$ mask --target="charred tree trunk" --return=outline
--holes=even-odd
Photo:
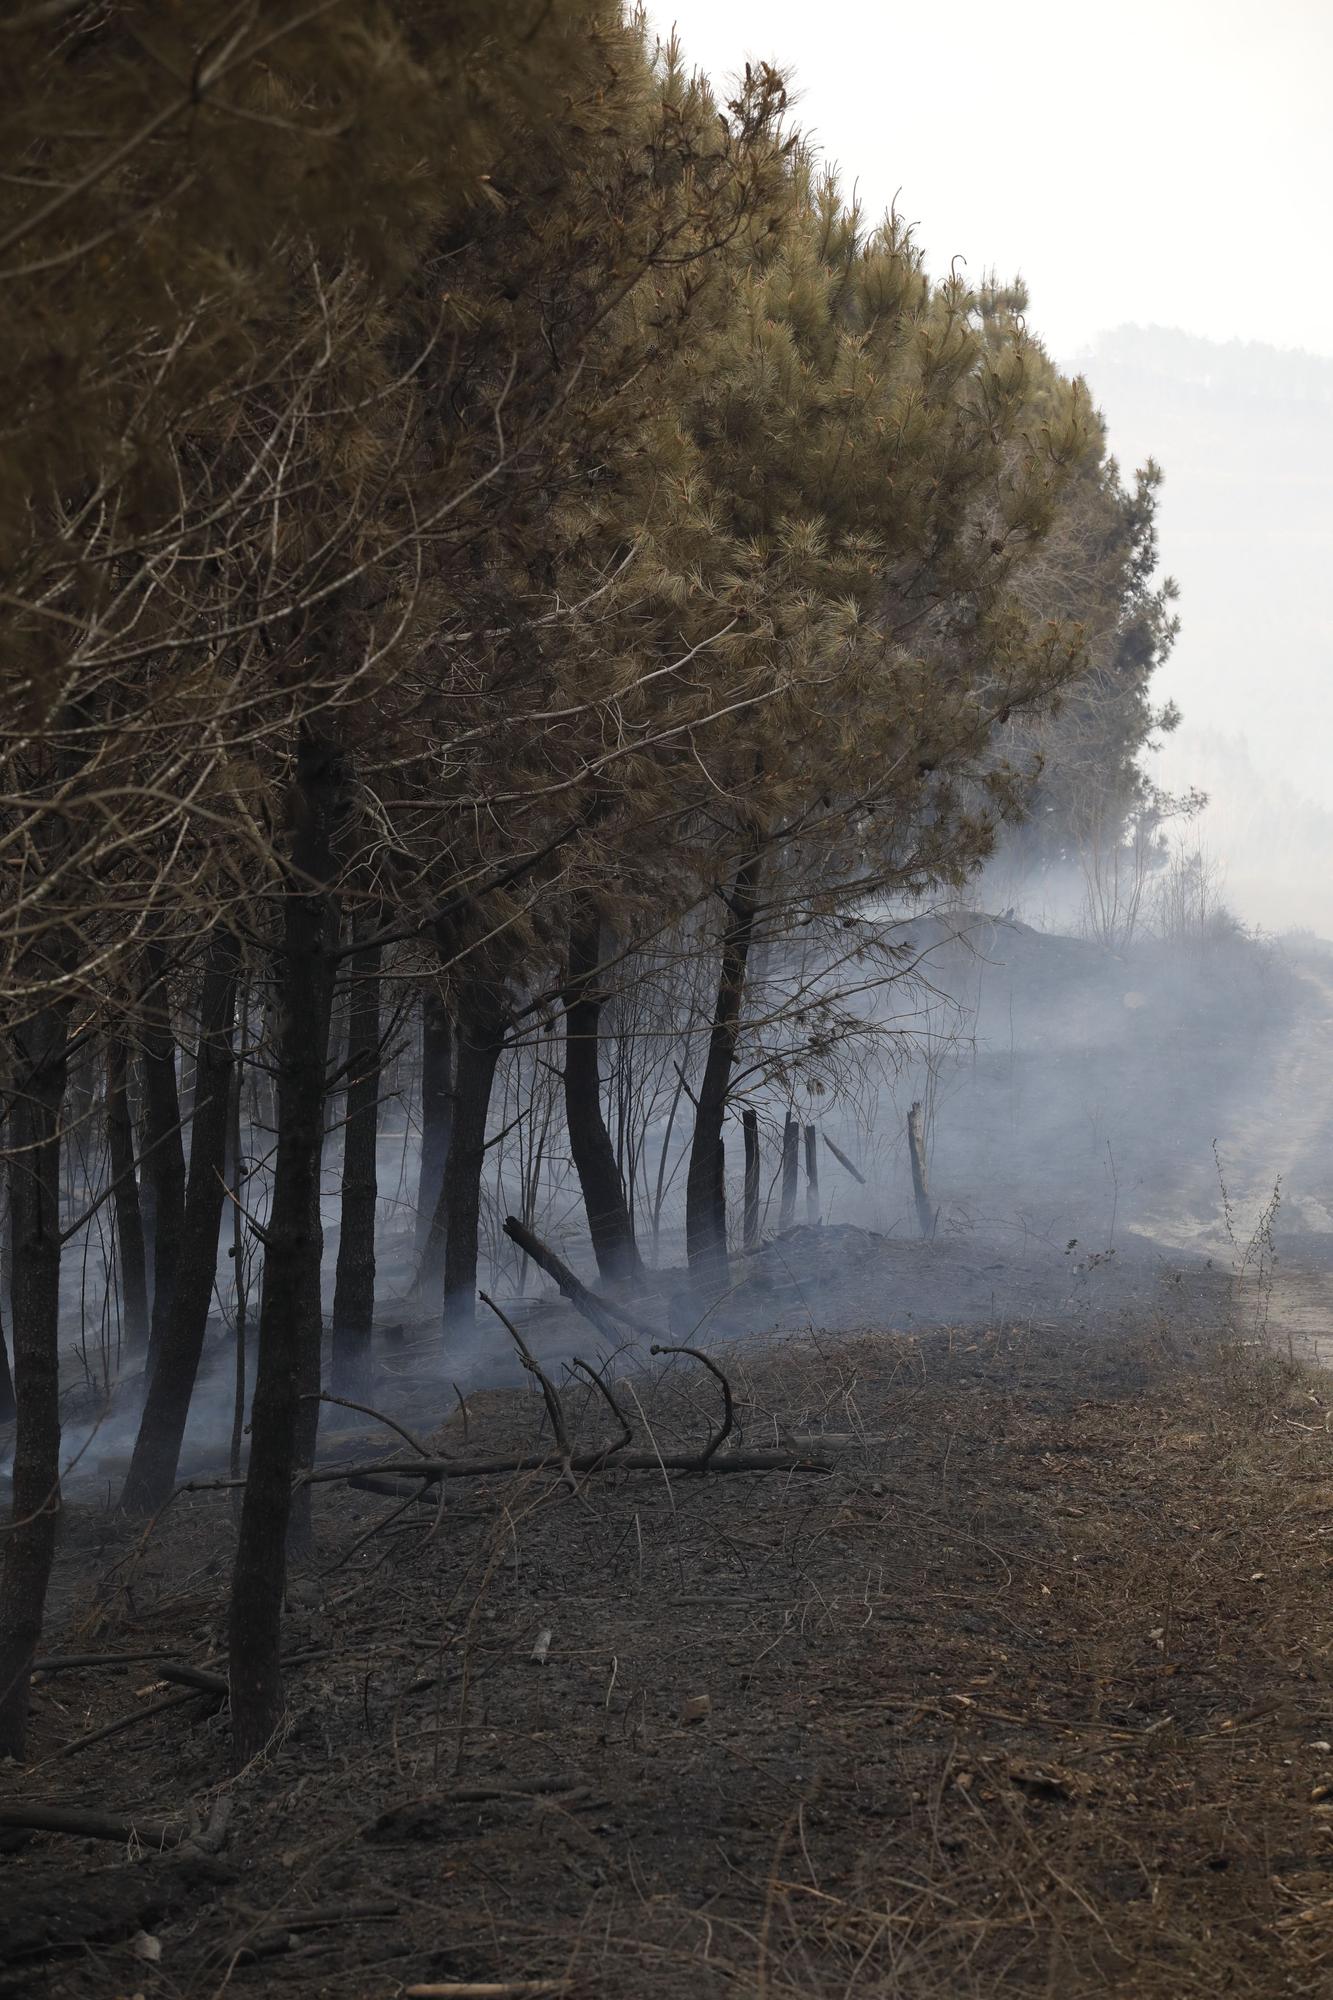
[[[779,1215],[779,1231],[784,1232],[791,1227],[794,1221],[798,1179],[800,1128],[797,1120],[788,1113],[784,1126],[781,1187]]]
[[[744,1184],[743,1239],[745,1250],[752,1251],[758,1248],[760,1236],[760,1151],[757,1113],[752,1107],[746,1107],[742,1114],[744,1145]]]
[[[145,950],[147,988],[142,1010],[142,1034],[144,1095],[143,1174],[152,1198],[152,1302],[146,1375],[150,1378],[171,1317],[176,1273],[183,1230],[186,1192],[186,1173],[175,1059],[175,1046],[166,981],[166,954],[160,942],[152,939]]]
[[[372,1385],[371,1348],[376,1269],[375,1230],[377,1199],[377,1141],[381,1059],[380,1032],[380,946],[374,945],[353,954],[351,965],[353,983],[349,1035],[350,1070],[346,1096],[340,1233],[333,1304],[331,1377],[334,1393],[364,1401]]]
[[[804,1129],[804,1142],[806,1177],[806,1212],[808,1225],[815,1226],[820,1222],[819,1182],[818,1177],[817,1127],[809,1123]]]
[[[4,1331],[3,1316],[0,1314],[0,1422],[6,1423],[12,1420],[16,1411],[13,1380]]]
[[[0,1299],[8,1292],[12,1263],[10,1252],[12,1238],[11,1215],[8,1197],[9,1178],[7,1164],[0,1158]],[[0,1422],[11,1422],[16,1412],[13,1379],[3,1324],[5,1314],[0,1309]]]
[[[127,1082],[128,1058],[124,1038],[113,1034],[107,1045],[107,1110],[110,1170],[113,1181],[125,1347],[129,1357],[143,1356],[147,1345],[149,1324],[145,1247]]]
[[[244,1217],[241,1204],[245,1201],[248,1164],[242,1150],[242,1097],[245,1073],[244,1053],[235,1063],[229,1109],[231,1169],[234,1175],[233,1191],[238,1199],[232,1204],[232,1237],[230,1249],[235,1291],[233,1407],[232,1425],[229,1449],[229,1478],[238,1479],[240,1474],[247,1389],[248,1279]],[[238,1010],[243,1052],[248,1039],[249,982],[243,987]]]
[[[418,1267],[418,1285],[424,1290],[437,1291],[443,1282],[445,1225],[442,1197],[453,1118],[452,1072],[453,1064],[453,1030],[447,1010],[439,995],[427,992],[422,1006],[421,1152],[417,1204],[415,1251]]]
[[[284,894],[283,937],[276,970],[279,1001],[277,1140],[272,1202],[267,1226],[249,1466],[242,1508],[230,1603],[229,1662],[234,1759],[238,1768],[261,1751],[282,1719],[283,1689],[279,1660],[280,1630],[303,1355],[303,1322],[311,1290],[311,1267],[317,1287],[320,1243],[314,1226],[319,1185],[336,925],[329,888],[333,872],[333,832],[342,783],[340,756],[332,746],[303,733],[297,747],[292,817],[291,865]]]
[[[562,995],[565,1012],[564,1100],[571,1154],[580,1184],[599,1273],[605,1282],[642,1276],[643,1271],[616,1154],[603,1117],[599,1065],[600,1019],[605,997],[595,981],[600,958],[600,924],[595,916],[578,916],[570,928],[567,983]]]
[[[496,1069],[511,1019],[500,988],[490,981],[477,981],[464,993],[456,1013],[456,1065],[454,1121],[443,1192],[446,1214],[443,1317],[446,1332],[470,1333],[474,1329],[481,1184],[485,1155],[486,1118]]]
[[[725,1189],[720,1167],[722,1128],[738,1039],[748,957],[754,931],[762,856],[756,848],[741,865],[727,903],[730,918],[723,936],[718,986],[705,1066],[699,1087],[686,1190],[687,1255],[693,1278],[710,1286],[725,1283],[727,1268]]]
[[[39,1641],[61,1502],[58,1333],[61,1244],[59,1217],[61,1116],[66,1086],[68,1007],[63,1004],[46,1007],[14,1032],[13,1104],[9,1137],[12,1232],[11,1296],[17,1424],[13,1477],[13,1514],[7,1537],[0,1595],[0,1756],[23,1757],[31,1665]]]
[[[298,1473],[312,1468],[316,1460],[321,1413],[323,1320],[321,1284],[324,1240],[320,1190],[322,1178],[322,1151],[320,1166],[317,1170],[310,1226],[313,1247],[304,1264],[298,1318],[299,1358],[294,1463]],[[309,1482],[298,1481],[292,1492],[287,1541],[288,1557],[309,1555],[314,1545],[312,1498]]]
[[[925,1239],[934,1235],[935,1212],[930,1199],[926,1159],[923,1106],[915,1101],[910,1108],[908,1123],[909,1151],[914,1198],[920,1231]]]
[[[211,940],[202,983],[188,1187],[173,1284],[171,1311],[153,1367],[122,1503],[130,1511],[151,1513],[165,1503],[172,1491],[202,1351],[217,1272],[219,1235],[225,1198],[224,1173],[231,1109],[231,1080],[238,944],[231,931],[219,928]]]

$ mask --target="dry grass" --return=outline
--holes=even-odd
[[[265,1763],[237,1782],[230,1848],[210,1870],[158,1857],[135,1865],[45,1837],[5,1863],[13,1911],[70,1903],[78,1947],[14,1967],[12,1991],[74,1996],[261,1993],[389,1997],[414,1980],[569,1976],[573,1994],[797,2000],[957,2000],[968,1995],[1316,1995],[1333,1983],[1333,1749],[1329,1560],[1333,1548],[1333,1459],[1318,1383],[1284,1361],[1159,1326],[1138,1337],[1079,1343],[1033,1333],[825,1337],[729,1357],[748,1442],[821,1429],[837,1439],[831,1479],[601,1477],[573,1497],[544,1474],[454,1490],[347,1552],[390,1505],[340,1491],[320,1498],[322,1579],[291,1614],[291,1644],[328,1650],[293,1678],[293,1726]],[[230,1533],[225,1499],[199,1498],[132,1557],[89,1517],[65,1553],[71,1627],[118,1644],[161,1641],[196,1661],[215,1650]],[[78,1758],[41,1762],[6,1787],[149,1814],[211,1807],[225,1764],[222,1717],[189,1726],[176,1712]],[[51,1682],[40,1703],[40,1749],[47,1752],[134,1703],[135,1670]],[[684,1360],[637,1386],[643,1432],[668,1447],[707,1432],[716,1386]],[[531,1440],[540,1405],[511,1393],[473,1401],[471,1448]],[[135,1962],[108,1923],[76,1920],[104,1880],[124,1936],[128,1909],[162,1938],[160,1964]],[[544,1666],[529,1657],[545,1626],[554,1634]],[[685,1703],[704,1693],[707,1719],[683,1720]]]

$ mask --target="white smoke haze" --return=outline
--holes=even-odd
[[[685,1268],[684,1189],[691,1091],[701,1065],[703,1033],[679,1034],[683,997],[706,1007],[713,966],[705,956],[646,955],[605,1023],[605,1101],[650,1278],[617,1294],[646,1329],[617,1365],[642,1365],[653,1332],[712,1344],[784,1327],[1036,1324],[1084,1328],[1119,1310],[1152,1311],[1180,1271],[1237,1268],[1279,1180],[1286,1239],[1333,1251],[1333,1149],[1322,1106],[1333,954],[1309,938],[1279,943],[1246,932],[1228,912],[1215,881],[1185,848],[1154,873],[1135,932],[1111,948],[1089,930],[1086,881],[1073,863],[1023,881],[1000,856],[960,906],[910,912],[884,908],[760,948],[726,1140],[732,1277],[721,1295],[702,1299]],[[504,1216],[517,1213],[591,1285],[599,1283],[562,1122],[558,1021],[504,1058],[492,1101],[479,1276],[549,1364],[599,1352],[598,1338],[503,1235]],[[419,1163],[414,1048],[406,1050],[384,1096],[378,1154],[377,1339],[382,1404],[444,1409],[455,1393],[525,1379],[503,1329],[482,1312],[472,1339],[442,1333],[437,1303],[414,1294],[415,1193]],[[98,1213],[66,1261],[67,1458],[79,1478],[115,1490],[133,1444],[139,1400],[119,1374],[112,1232]],[[225,1226],[210,1333],[181,1472],[224,1472],[234,1413],[236,1278]],[[741,1109],[755,1110],[762,1149],[759,1251],[744,1253]],[[325,1311],[329,1310],[339,1222],[339,1148],[335,1105],[323,1184]],[[921,1105],[931,1216],[925,1241],[910,1168],[909,1115]],[[242,1143],[256,1169],[245,1184],[247,1209],[260,1222],[267,1208],[267,1134],[256,1129]],[[783,1215],[782,1132],[789,1115],[802,1127],[795,1212]],[[375,1427],[349,1413],[329,1411],[323,1449],[350,1432],[365,1451]],[[259,1295],[247,1260],[251,1371]],[[807,1180],[804,1128],[815,1131],[817,1190]]]
[[[1181,630],[1174,652],[1155,682],[1156,696],[1176,701],[1184,718],[1150,763],[1151,775],[1171,792],[1201,786],[1210,801],[1200,832],[1225,875],[1227,899],[1244,922],[1272,932],[1300,928],[1333,935],[1333,808],[1326,745],[1333,714],[1333,606],[1325,581],[1333,555],[1333,358],[1250,343],[1208,341],[1158,327],[1124,327],[1087,347],[1074,358],[1108,417],[1111,446],[1128,466],[1152,456],[1164,467],[1159,520],[1163,567],[1179,581]]]

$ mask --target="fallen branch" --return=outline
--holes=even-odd
[[[547,1470],[561,1473],[563,1465],[548,1454],[537,1454],[473,1461],[427,1460],[369,1463],[341,1468],[320,1468],[308,1475],[309,1483],[358,1482],[372,1477],[386,1482],[376,1490],[397,1498],[407,1489],[387,1485],[390,1480],[416,1479],[428,1484],[444,1479],[485,1476]],[[708,1461],[706,1469],[719,1473],[796,1471],[826,1474],[833,1469],[828,1463],[794,1450],[756,1450],[725,1452]],[[700,1471],[699,1453],[658,1455],[647,1452],[622,1452],[609,1461],[605,1449],[576,1454],[568,1462],[575,1473],[602,1469],[646,1471]]]
[[[571,1991],[572,1981],[568,1978],[555,1978],[496,1982],[456,1981],[420,1983],[404,1988],[405,2000],[538,2000],[538,1996],[561,1996]]]
[[[347,1482],[355,1490],[367,1492],[378,1497],[424,1499],[427,1488],[419,1483],[412,1487],[406,1482],[365,1474],[361,1475],[349,1475]]]
[[[386,1901],[318,1911],[291,1918],[279,1929],[259,1933],[238,1950],[236,1963],[244,1964],[271,1957],[281,1956],[298,1948],[303,1933],[355,1923],[387,1921],[397,1915],[400,1905]]]
[[[206,1675],[200,1669],[183,1669],[197,1679],[216,1680],[216,1686],[202,1687],[194,1683],[180,1692],[140,1706],[106,1725],[58,1748],[50,1754],[54,1760],[74,1755],[158,1715],[200,1700],[226,1698],[229,1689],[221,1676]],[[285,1656],[280,1663],[284,1666],[294,1666],[327,1656],[323,1648]]]
[[[704,1469],[720,1445],[734,1427],[734,1407],[731,1387],[725,1373],[702,1351],[691,1346],[654,1343],[649,1351],[654,1355],[672,1353],[688,1354],[700,1361],[721,1383],[724,1401],[723,1421],[717,1432],[712,1435],[698,1458],[698,1469]]]
[[[509,1215],[504,1222],[504,1231],[518,1247],[555,1281],[563,1296],[606,1338],[614,1341],[619,1338],[619,1328],[623,1327],[638,1335],[655,1339],[661,1337],[658,1331],[587,1288],[556,1253],[515,1217]]]
[[[205,1693],[225,1697],[229,1694],[228,1682],[223,1676],[182,1663],[165,1662],[155,1667],[157,1681],[173,1683]]]
[[[189,1838],[191,1830],[187,1822],[124,1817],[70,1806],[8,1804],[0,1807],[0,1825],[88,1838],[110,1840],[125,1844],[135,1839],[142,1847],[160,1850],[178,1845]]]
[[[122,1716],[111,1723],[58,1748],[50,1754],[55,1758],[62,1758],[76,1754],[158,1715],[205,1698],[198,1689],[192,1688],[151,1703],[141,1705],[134,1711]]]
[[[575,1482],[570,1462],[572,1456],[562,1404],[554,1386],[539,1365],[514,1324],[489,1295],[482,1291],[478,1295],[506,1328],[518,1349],[524,1367],[537,1378],[542,1392],[557,1448],[560,1454],[562,1472],[571,1490],[575,1490]]]
[[[866,1186],[865,1178],[849,1158],[831,1139],[825,1131],[823,1135],[826,1144],[839,1164],[852,1176],[859,1185]]]
[[[33,1675],[40,1674],[53,1676],[61,1672],[158,1661],[170,1657],[160,1649],[119,1653],[96,1653],[59,1655],[40,1657],[33,1661],[30,1671]]]
[[[300,1401],[314,1400],[349,1409],[368,1416],[392,1430],[423,1457],[428,1455],[425,1447],[416,1437],[390,1416],[370,1406],[338,1396],[326,1391],[304,1393]]]
[[[605,1448],[604,1456],[608,1457],[624,1448],[632,1439],[632,1427],[622,1408],[616,1400],[603,1376],[602,1370],[595,1371],[579,1357],[574,1357],[571,1365],[586,1375],[602,1395],[621,1427],[622,1435],[618,1440],[609,1442]]]

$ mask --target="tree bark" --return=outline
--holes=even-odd
[[[446,1212],[443,1326],[447,1334],[474,1332],[481,1184],[485,1155],[486,1121],[495,1072],[511,1020],[499,985],[479,978],[466,987],[456,1010],[456,1068],[454,1122],[443,1192]]]
[[[159,940],[150,940],[145,949],[147,988],[142,1007],[142,1039],[144,1095],[143,1174],[152,1198],[152,1303],[146,1373],[149,1380],[171,1319],[176,1274],[183,1230],[186,1192],[186,1173],[172,1024],[166,981],[166,953]]]
[[[16,1412],[13,1378],[6,1344],[2,1319],[0,1319],[0,1422],[6,1423],[12,1420]]]
[[[804,1144],[806,1175],[806,1212],[808,1225],[815,1226],[820,1222],[819,1182],[818,1175],[817,1128],[812,1124],[807,1124],[804,1129]]]
[[[333,830],[343,783],[340,757],[333,746],[304,732],[298,740],[292,804],[293,836],[283,907],[283,938],[277,965],[279,1000],[277,1139],[272,1201],[267,1227],[258,1335],[258,1369],[252,1407],[251,1446],[231,1590],[229,1640],[233,1754],[238,1769],[262,1750],[281,1721],[284,1697],[280,1665],[280,1632],[303,1354],[302,1322],[310,1292],[311,1265],[318,1283],[319,1239],[314,1227],[320,1170],[336,925],[329,888],[333,873]]]
[[[616,1154],[603,1116],[599,1067],[599,1029],[605,996],[595,982],[600,958],[600,925],[596,916],[579,912],[570,928],[567,982],[562,995],[565,1012],[564,1100],[571,1154],[580,1183],[594,1252],[603,1282],[642,1277],[643,1271]]]
[[[231,1080],[238,946],[235,934],[219,926],[210,942],[202,983],[187,1197],[172,1288],[171,1310],[153,1366],[122,1502],[129,1511],[152,1513],[171,1497],[204,1341],[217,1272],[219,1235],[225,1198],[224,1173],[231,1108]]]
[[[930,1197],[926,1159],[923,1106],[915,1101],[910,1108],[908,1123],[909,1151],[914,1198],[921,1235],[928,1239],[934,1235],[935,1213]]]
[[[794,1220],[799,1166],[799,1122],[788,1113],[784,1126],[781,1187],[779,1215],[779,1231],[784,1232],[792,1226]]]
[[[9,1185],[12,1226],[11,1296],[17,1424],[13,1477],[13,1514],[7,1537],[0,1595],[0,1756],[23,1757],[31,1665],[38,1646],[60,1508],[60,1440],[58,1339],[61,1244],[59,1216],[61,1115],[66,1086],[69,1007],[62,1003],[47,1006],[12,1033],[14,1101],[10,1116]]]
[[[303,1264],[298,1315],[298,1403],[295,1422],[294,1465],[298,1473],[312,1468],[316,1460],[321,1413],[323,1322],[322,1299],[322,1274],[324,1235],[320,1194],[322,1179],[322,1146],[326,1131],[321,1138],[321,1159],[316,1171],[310,1224],[311,1248]],[[286,1547],[289,1557],[309,1555],[315,1545],[310,1484],[300,1481],[293,1486]],[[330,1055],[325,1067],[336,1068]]]
[[[751,1251],[758,1247],[760,1235],[760,1152],[757,1113],[752,1107],[746,1107],[742,1114],[745,1165],[744,1170],[743,1242],[746,1250]]]
[[[8,1291],[7,1275],[11,1267],[10,1248],[12,1236],[11,1217],[8,1196],[9,1176],[7,1164],[0,1158],[0,1298]],[[0,1310],[0,1422],[9,1422],[15,1417],[16,1409],[13,1380],[3,1325],[4,1313]]]
[[[706,1060],[699,1089],[686,1188],[686,1248],[692,1276],[707,1285],[724,1285],[727,1273],[725,1189],[719,1167],[723,1120],[738,1041],[748,957],[753,938],[762,858],[757,847],[740,865],[728,900],[729,920],[723,935],[718,986]]]
[[[114,1193],[125,1349],[129,1357],[143,1356],[148,1342],[149,1317],[144,1236],[127,1084],[128,1054],[124,1038],[114,1033],[107,1043],[107,1110],[110,1170],[115,1189]]]
[[[339,1395],[364,1400],[372,1386],[371,1349],[376,1270],[375,1231],[377,1200],[377,1158],[378,1106],[381,1072],[380,1025],[380,946],[374,945],[353,954],[351,965],[353,983],[349,1032],[349,1078],[346,1095],[340,1231],[333,1310],[331,1366],[332,1389]]]
[[[453,1031],[447,1009],[438,995],[427,991],[422,1005],[421,1155],[418,1184],[415,1251],[418,1267],[417,1286],[425,1292],[437,1293],[443,1282],[445,1239],[445,1215],[442,1200],[453,1118],[452,1072],[453,1066]]]

